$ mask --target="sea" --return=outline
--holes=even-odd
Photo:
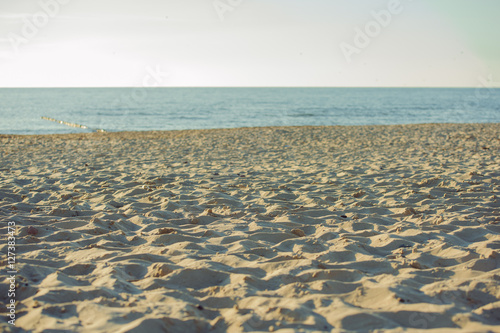
[[[380,125],[434,123],[500,123],[500,89],[496,88],[1,88],[0,93],[0,134],[49,134],[90,132],[95,130],[116,131],[141,131],[230,128],[272,126],[337,125]],[[42,118],[49,118],[86,127],[72,127]]]

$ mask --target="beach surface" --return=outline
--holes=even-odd
[[[0,229],[1,237],[0,330],[6,332],[329,332],[421,332],[499,332],[500,309],[500,124],[432,124],[424,125],[339,127],[281,127],[159,132],[135,132],[32,136],[0,135]],[[16,297],[8,297],[10,285],[7,264],[9,222],[16,227]],[[15,327],[7,322],[11,298],[15,300]]]

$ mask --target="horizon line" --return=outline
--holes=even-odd
[[[267,88],[265,89],[274,88],[281,89],[285,88],[290,89],[299,88],[297,89],[311,88],[315,89],[320,88],[355,89],[368,89],[366,88],[375,89],[387,89],[385,88],[394,89],[396,88],[401,89],[475,89],[473,88],[482,89],[500,89],[500,86],[489,87],[483,86],[161,86],[155,87],[133,86],[69,86],[65,87],[59,86],[38,87],[34,86],[18,87],[0,87],[0,89],[124,89],[128,88],[133,89],[151,89],[174,88],[192,88],[196,89],[217,88],[234,88],[238,89],[245,88]]]

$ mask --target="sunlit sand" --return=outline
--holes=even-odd
[[[430,332],[481,332],[497,330],[500,323],[500,254],[500,198],[500,124],[439,125],[338,127],[289,127],[159,132],[100,133],[36,136],[0,135],[0,215],[3,236],[7,234],[7,222],[14,221],[17,227],[17,318],[15,327],[1,321],[2,332],[55,330],[81,332],[197,332],[303,331],[365,332],[378,329],[390,332],[415,332],[431,328]],[[7,319],[7,279],[0,287],[2,317]],[[7,242],[3,242],[2,253],[7,252]]]

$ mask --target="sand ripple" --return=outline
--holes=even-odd
[[[500,126],[496,124],[477,125],[427,125],[359,127],[316,127],[34,136],[0,136],[0,215],[2,234],[7,235],[7,221],[17,222],[18,286],[18,327],[25,331],[56,330],[86,332],[190,332],[309,331],[360,331],[379,329],[395,332],[433,329],[437,332],[496,330],[500,322],[500,162]],[[6,314],[7,279],[0,284],[1,312]],[[16,331],[3,321],[0,325],[5,332]],[[0,247],[6,253],[6,241]]]

